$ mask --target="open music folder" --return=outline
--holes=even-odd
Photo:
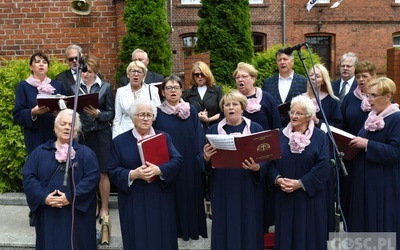
[[[263,131],[247,135],[229,135],[207,134],[206,137],[210,144],[217,148],[217,153],[211,157],[211,163],[214,168],[241,168],[243,160],[251,158],[257,163],[274,160],[281,158],[279,134],[279,129],[271,130]]]
[[[75,96],[68,96],[57,94],[58,95],[38,94],[37,97],[37,103],[39,107],[45,106],[50,108],[50,112],[58,111],[61,110],[59,103],[60,99],[64,100],[65,104],[66,104],[66,108],[72,109],[74,108],[74,104]],[[83,94],[78,96],[78,102],[77,111],[79,111],[83,110],[83,107],[91,105],[92,106],[96,109],[98,109],[99,104],[98,97],[98,93],[90,93],[88,94]]]

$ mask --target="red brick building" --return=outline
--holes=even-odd
[[[341,55],[346,52],[351,51],[356,52],[360,60],[372,60],[377,66],[380,74],[386,74],[387,64],[386,56],[387,50],[395,45],[400,46],[400,0],[343,0],[339,7],[331,10],[330,6],[337,0],[321,0],[308,12],[306,8],[307,0],[249,0],[251,8],[251,16],[254,47],[257,52],[278,43],[296,44],[307,41],[323,58],[330,70],[333,77],[337,75],[336,66]],[[84,16],[79,16],[71,12],[70,5],[72,1],[60,0],[0,0],[0,57],[7,59],[14,57],[28,58],[34,51],[41,50],[51,56],[63,59],[64,49],[69,45],[75,43],[81,45],[86,53],[90,53],[100,57],[102,62],[101,71],[107,80],[114,83],[113,76],[119,63],[117,57],[120,39],[125,31],[122,16],[125,1],[121,0],[108,1],[104,0],[89,1],[91,5],[91,14]],[[166,9],[172,32],[170,38],[173,50],[173,72],[182,75],[184,71],[184,58],[193,53],[198,18],[197,13],[200,7],[199,0],[166,0]]]

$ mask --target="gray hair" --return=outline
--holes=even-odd
[[[134,55],[135,54],[139,52],[142,52],[144,55],[145,59],[148,59],[148,55],[147,52],[144,51],[144,50],[137,48],[139,49],[135,49],[132,53],[132,60]]]
[[[143,99],[139,98],[139,99],[132,103],[130,107],[129,114],[130,117],[133,121],[134,116],[137,114],[139,107],[144,106],[151,106],[152,112],[154,116],[153,117],[153,122],[156,118],[157,114],[157,107],[153,100]]]
[[[79,46],[75,44],[71,44],[73,45],[68,46],[66,50],[65,51],[65,56],[68,57],[68,51],[72,49],[74,49],[78,50],[79,53],[82,53],[82,48]]]
[[[81,131],[82,125],[80,120],[80,116],[79,113],[76,112],[75,122],[74,131],[74,139],[77,139],[78,137],[78,135]],[[60,120],[62,116],[62,115],[66,115],[71,116],[73,115],[73,110],[71,109],[63,109],[65,110],[61,110],[57,115],[54,122],[55,125],[59,124]]]
[[[358,63],[358,59],[355,53],[353,52],[350,52],[343,54],[340,60],[340,65],[345,59],[350,58],[352,58],[354,62],[354,67],[357,67]]]
[[[304,108],[306,112],[308,117],[313,117],[316,113],[316,108],[313,102],[309,97],[303,95],[299,95],[297,96],[292,98],[290,106],[291,107],[291,109],[294,104],[298,104],[303,108]]]

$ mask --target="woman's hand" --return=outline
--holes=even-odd
[[[357,136],[358,137],[354,137],[349,143],[349,146],[352,148],[359,148],[364,149],[362,148],[367,148],[368,140],[364,138]]]
[[[217,151],[217,149],[210,144],[208,143],[204,146],[203,151],[204,155],[204,159],[206,163],[209,163],[210,160],[212,155],[214,155]]]
[[[45,200],[45,204],[50,206],[55,207],[61,208],[70,204],[70,203],[66,197],[65,193],[62,192],[58,190],[55,190],[47,196]]]
[[[46,113],[50,111],[50,108],[45,106],[39,107],[37,104],[31,111],[31,115],[34,116],[41,115]]]
[[[242,161],[242,166],[245,170],[246,169],[253,171],[259,171],[260,169],[260,165],[254,161],[252,157],[248,158],[250,159],[246,159],[243,163]]]
[[[97,118],[99,117],[99,111],[92,106],[91,105],[83,107],[83,111],[87,113],[88,115],[92,117]]]
[[[209,122],[208,113],[206,109],[204,111],[200,111],[198,114],[200,121],[205,122],[207,122],[205,123]]]
[[[290,193],[300,188],[301,188],[300,182],[299,181],[294,179],[284,178],[280,177],[282,178],[278,178],[276,182],[277,185],[280,186],[281,190],[284,192]]]

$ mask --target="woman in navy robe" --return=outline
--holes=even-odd
[[[55,139],[53,130],[55,115],[51,113],[49,113],[50,109],[44,106],[40,107],[37,104],[37,94],[63,94],[63,88],[62,83],[51,79],[47,77],[47,74],[50,62],[47,56],[41,52],[37,52],[30,57],[30,69],[32,73],[27,79],[20,82],[16,88],[16,96],[13,114],[15,122],[24,128],[24,138],[27,154],[29,154],[38,146],[44,143],[50,139]]]
[[[134,125],[133,129],[125,132],[114,138],[112,144],[112,150],[109,163],[109,172],[110,180],[118,189],[118,205],[121,231],[124,249],[135,250],[151,249],[164,250],[177,250],[178,248],[176,229],[176,215],[174,189],[175,180],[182,166],[182,157],[172,143],[171,137],[167,134],[166,135],[168,150],[170,158],[168,162],[158,166],[149,162],[142,164],[137,145],[137,142],[147,137],[161,133],[162,131],[152,129],[153,120],[157,117],[157,108],[152,100],[139,99],[131,105],[130,116]]]
[[[329,162],[329,145],[327,135],[315,126],[312,118],[315,114],[316,109],[313,103],[308,97],[302,95],[293,98],[291,102],[290,117],[290,123],[281,131],[280,135],[281,159],[275,161],[272,165],[269,177],[270,182],[276,185],[275,196],[275,250],[320,250],[327,249],[327,230],[328,226],[327,209],[327,187],[326,183],[332,171]]]
[[[158,108],[158,115],[154,124],[154,128],[167,132],[172,138],[174,145],[183,157],[183,165],[175,183],[175,190],[177,221],[177,236],[186,241],[190,239],[198,240],[200,234],[203,238],[207,238],[207,228],[203,196],[204,198],[201,176],[203,170],[199,163],[198,159],[203,157],[202,152],[205,142],[204,132],[197,114],[195,107],[186,102],[181,98],[182,94],[183,82],[178,76],[172,75],[164,79],[162,86],[163,93],[165,100]]]
[[[349,231],[354,232],[394,232],[400,235],[400,217],[399,213],[400,203],[400,115],[398,104],[392,104],[393,97],[396,92],[396,85],[390,78],[382,77],[369,81],[367,88],[367,97],[372,109],[368,116],[363,127],[358,134],[349,144],[352,147],[360,148],[361,150],[354,159],[351,191],[348,223]],[[400,237],[397,237],[396,244],[400,246]]]
[[[263,224],[263,198],[264,190],[263,179],[267,171],[267,162],[256,164],[251,157],[242,163],[242,168],[213,168],[211,157],[217,151],[214,147],[207,143],[204,147],[204,157],[205,169],[210,173],[211,181],[211,203],[213,214],[211,245],[211,249],[226,250],[256,249],[263,250],[263,238],[264,233]],[[247,98],[236,90],[232,90],[224,95],[220,103],[220,108],[224,111],[225,117],[218,123],[210,127],[207,134],[248,134],[263,131],[262,126],[242,116],[247,104]]]
[[[356,66],[355,73],[355,77],[357,81],[357,87],[349,92],[344,98],[341,105],[341,109],[343,118],[343,123],[341,129],[354,135],[358,135],[358,133],[363,126],[371,109],[371,107],[366,96],[367,92],[367,84],[372,80],[376,78],[376,66],[371,62],[367,61],[363,61]],[[349,213],[349,194],[351,189],[350,187],[352,183],[349,181],[353,172],[353,160],[349,160],[343,159],[348,175],[347,177],[343,176],[341,171],[340,188],[340,193],[341,205],[345,221],[347,221]]]
[[[70,172],[66,187],[64,184],[65,169],[71,129],[73,111],[69,108],[59,112],[55,120],[54,130],[57,140],[50,140],[36,148],[28,157],[22,170],[24,190],[30,210],[36,214],[37,218],[35,227],[36,237],[36,249],[61,249],[68,250],[73,249],[71,245],[71,234],[73,239],[74,249],[83,249],[93,250],[97,249],[96,236],[96,191],[100,176],[96,154],[86,146],[78,144],[74,139],[70,156],[72,162],[69,166]],[[80,124],[79,115],[77,114],[75,122],[74,138],[80,130]],[[74,222],[74,227],[72,233],[71,228]]]
[[[261,90],[261,88],[254,86],[257,78],[258,72],[251,64],[240,62],[233,73],[233,76],[236,82],[236,86],[241,93],[246,96],[248,103],[243,113],[243,116],[259,124],[263,127],[263,130],[268,130],[281,128],[281,117],[275,101],[271,94],[265,91]],[[274,224],[274,215],[272,191],[266,185],[264,197],[264,228],[265,232],[269,232],[269,227]]]

